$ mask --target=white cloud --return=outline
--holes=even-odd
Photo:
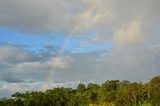
[[[142,42],[143,40],[142,26],[140,21],[136,20],[132,21],[131,24],[130,22],[128,26],[121,26],[123,27],[115,31],[113,37],[115,41],[118,45],[125,46],[129,45],[138,44]]]

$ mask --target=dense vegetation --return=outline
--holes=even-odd
[[[152,78],[149,82],[142,84],[144,83],[132,83],[128,81],[124,80],[125,81],[113,80],[107,81],[100,86],[96,84],[90,83],[86,86],[85,85],[85,84],[80,83],[77,87],[77,89],[66,88],[60,87],[62,88],[55,88],[51,90],[47,90],[46,92],[36,92],[36,91],[21,93],[17,92],[11,96],[13,97],[9,99],[0,99],[0,106],[160,106],[160,76],[159,76]]]

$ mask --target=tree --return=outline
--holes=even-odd
[[[77,87],[77,91],[83,93],[86,89],[86,88],[85,84],[80,83]]]
[[[14,98],[6,98],[0,99],[0,106],[82,106],[93,105],[114,106],[112,105],[121,106],[152,106],[150,105],[156,106],[160,106],[160,76],[158,76],[153,78],[148,82],[146,83],[140,83],[142,82],[136,83],[132,83],[128,81],[124,80],[125,81],[113,80],[107,81],[100,86],[96,84],[90,83],[88,84],[86,89],[85,84],[80,83],[77,87],[77,89],[65,88],[64,87],[51,89],[52,90],[47,90],[46,92],[36,91],[21,93],[17,92],[11,96]]]
[[[87,89],[97,90],[101,87],[99,85],[91,83],[89,83],[87,87]]]

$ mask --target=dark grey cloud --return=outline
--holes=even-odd
[[[71,22],[73,21],[72,18],[74,15],[72,16],[73,13],[77,11],[81,11],[77,8],[78,5],[82,5],[82,3],[80,2],[75,2],[72,0],[67,1],[63,0],[62,1],[56,0],[22,0],[24,1],[18,0],[13,1],[11,0],[4,0],[6,1],[0,0],[0,26],[3,27],[10,28],[19,31],[27,32],[32,33],[36,33],[50,31],[62,32],[66,32],[69,30],[73,23]]]
[[[26,62],[30,62],[40,60],[40,57],[36,54],[27,50],[23,48],[12,45],[8,45],[0,47],[0,61],[13,63]]]
[[[15,77],[13,77],[13,73],[9,72],[7,73],[6,71],[5,73],[1,73],[0,78],[1,81],[4,81],[10,83],[14,83],[25,82],[23,80],[18,78],[19,77],[15,75]]]
[[[53,68],[52,64],[55,62],[57,65],[58,63],[57,67],[61,67],[61,64],[64,68],[65,67],[65,63],[61,63],[60,61],[62,61],[62,58],[60,58],[54,57],[54,50],[51,50],[45,47],[40,51],[39,52],[35,51],[30,51],[29,49],[25,49],[21,47],[12,45],[7,45],[0,47],[0,80],[12,83],[12,82],[16,82],[31,81],[29,80],[36,81],[44,81],[47,76],[48,72]]]
[[[12,29],[17,31],[21,31],[29,33],[53,32],[57,32],[69,34],[74,32],[74,33],[78,32],[84,35],[85,32],[96,30],[100,39],[108,39],[112,37],[112,34],[115,28],[128,23],[136,18],[140,19],[144,25],[145,31],[147,31],[157,24],[158,25],[160,17],[159,9],[159,4],[160,4],[159,0],[137,0],[131,1],[125,0],[121,1],[115,0],[87,1],[83,0],[81,1],[67,0],[69,1],[61,0],[62,1],[56,0],[14,0],[15,1],[9,0],[0,0],[0,26],[3,27]]]
[[[26,46],[15,44],[2,43],[2,44],[0,47],[0,79],[1,81],[5,81],[10,83],[14,83],[26,81],[32,80],[35,81],[44,80],[48,71],[49,71],[51,67],[51,63],[54,52],[53,51],[55,50],[50,50],[49,52],[48,48],[44,47],[43,50],[39,51],[31,51],[28,49],[26,49]]]

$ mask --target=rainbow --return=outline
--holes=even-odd
[[[49,87],[50,82],[51,84],[53,73],[54,73],[56,68],[58,64],[57,58],[61,56],[64,48],[64,46],[67,42],[72,35],[73,37],[74,32],[75,32],[77,27],[79,26],[82,21],[82,18],[80,17],[78,17],[75,21],[72,27],[73,28],[71,32],[69,33],[68,34],[66,38],[65,36],[65,39],[62,45],[61,45],[53,56],[52,61],[53,61],[52,68],[47,74],[46,79],[45,77],[45,82],[43,86],[43,89],[44,91],[48,89]],[[85,15],[83,14],[87,14],[94,11],[93,10],[93,9],[96,4],[102,0],[89,0],[88,3],[84,9],[80,14]]]

